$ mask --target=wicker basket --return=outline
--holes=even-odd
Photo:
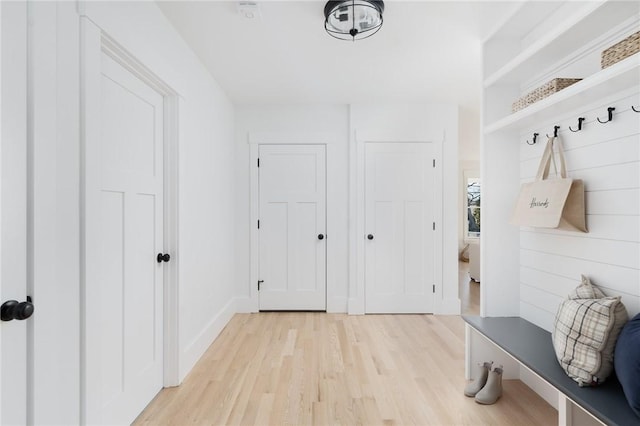
[[[525,108],[532,104],[541,100],[581,80],[580,79],[556,78],[541,86],[521,97],[512,104],[512,112],[515,112]]]
[[[626,58],[639,52],[640,50],[640,31],[639,31],[603,51],[601,58],[601,65],[602,69],[606,68]]]

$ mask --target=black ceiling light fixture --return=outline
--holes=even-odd
[[[384,2],[381,0],[344,0],[340,1],[328,1],[325,6],[324,10],[326,31],[332,36],[339,39],[355,41],[369,37],[374,34],[381,28],[383,21]]]

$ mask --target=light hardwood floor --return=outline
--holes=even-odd
[[[557,424],[557,412],[520,381],[505,381],[503,397],[494,405],[483,406],[464,396],[464,322],[457,316],[409,315],[384,315],[350,316],[342,314],[307,313],[236,314],[180,387],[163,390],[139,417],[135,424],[208,425],[281,425],[285,424],[400,425],[546,425]]]

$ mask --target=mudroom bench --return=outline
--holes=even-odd
[[[562,425],[583,424],[585,415],[575,408],[580,408],[598,422],[608,425],[633,425],[640,424],[640,420],[631,409],[626,400],[621,386],[615,376],[610,377],[603,385],[595,388],[582,388],[565,374],[556,359],[551,338],[551,333],[519,317],[502,317],[484,318],[476,316],[463,316],[465,323],[466,346],[465,351],[466,375],[469,380],[472,365],[476,362],[492,360],[496,363],[505,363],[505,378],[520,378],[520,365],[525,367],[524,375],[532,373],[557,391],[558,424]],[[505,352],[509,357],[504,357]]]

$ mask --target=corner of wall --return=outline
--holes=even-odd
[[[187,375],[228,323],[236,312],[236,300],[232,298],[213,318],[203,329],[180,353],[180,358],[179,381],[182,382]]]
[[[235,298],[236,309],[236,313],[254,313],[258,312],[258,307],[253,299],[245,296]]]

